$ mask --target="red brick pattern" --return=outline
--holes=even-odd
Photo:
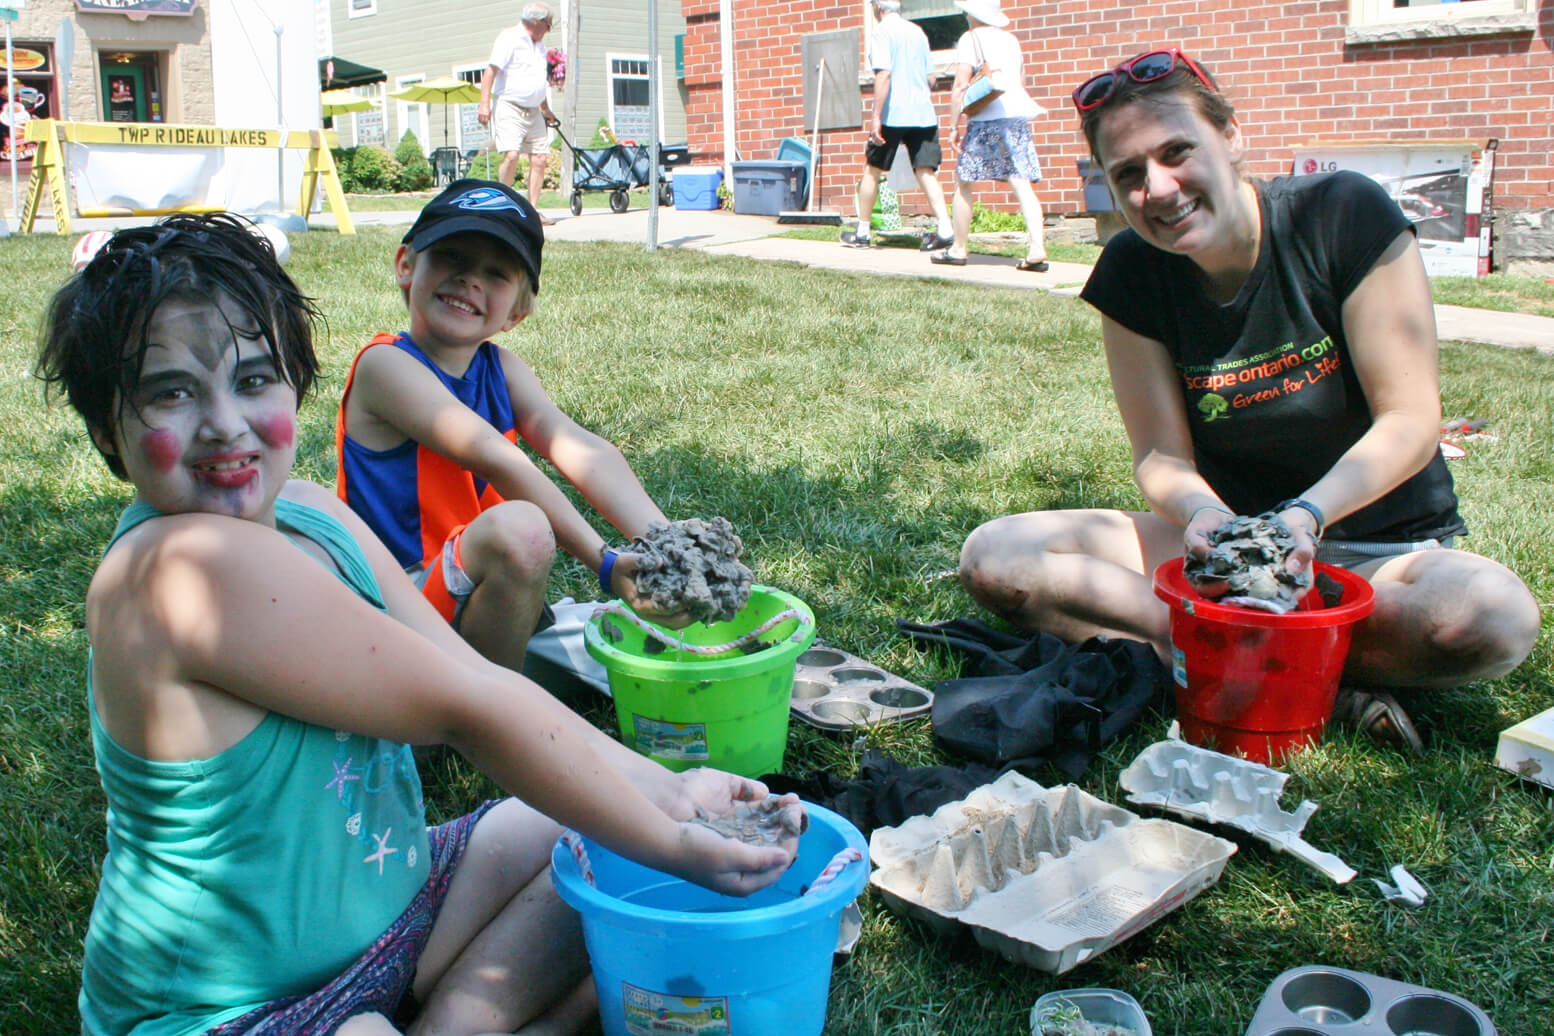
[[[1348,0],[1308,0],[1251,7],[1233,0],[1168,0],[1143,7],[1092,0],[1005,0],[1004,9],[1024,48],[1028,89],[1050,112],[1033,125],[1045,175],[1037,193],[1050,212],[1073,212],[1084,208],[1074,160],[1087,154],[1067,95],[1080,80],[1142,50],[1177,44],[1207,64],[1240,112],[1249,143],[1249,172],[1262,177],[1289,171],[1294,149],[1310,144],[1500,139],[1493,191],[1497,209],[1554,209],[1554,4],[1536,0],[1538,30],[1495,36],[1345,45]],[[800,39],[808,33],[854,28],[864,43],[863,5],[855,0],[733,0],[737,148],[742,158],[771,158],[782,137],[811,135],[803,124]],[[718,0],[681,0],[688,27],[685,46],[688,136],[697,161],[721,162],[723,137]],[[861,170],[865,133],[859,128],[821,131],[820,203],[850,213],[852,191]],[[939,175],[948,190],[953,188],[953,160],[948,153],[948,80],[937,93],[947,160]],[[977,200],[997,208],[1014,208],[1013,196],[986,185],[978,187]]]

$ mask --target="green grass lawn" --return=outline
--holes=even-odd
[[[996,515],[1032,508],[1139,505],[1091,310],[1077,300],[921,279],[878,278],[638,245],[553,243],[537,313],[503,340],[527,357],[562,408],[619,445],[669,516],[728,516],[741,533],[758,580],[791,590],[815,608],[821,638],[927,686],[955,674],[956,658],[916,651],[894,628],[896,618],[930,622],[976,613],[954,581],[942,579],[971,528]],[[1158,1036],[1240,1036],[1267,984],[1285,968],[1324,962],[1458,993],[1489,1011],[1503,1036],[1541,1036],[1554,1027],[1554,793],[1496,769],[1491,762],[1499,730],[1554,703],[1554,654],[1546,633],[1522,668],[1503,679],[1418,695],[1412,712],[1432,743],[1425,758],[1410,758],[1340,732],[1294,760],[1282,806],[1319,802],[1305,836],[1360,871],[1345,887],[1257,841],[1243,838],[1220,883],[1143,932],[1062,977],[1036,972],[901,919],[866,891],[864,936],[833,977],[828,1034],[1026,1036],[1031,1003],[1048,990],[1096,985],[1122,988],[1141,1000]],[[83,590],[129,493],[107,473],[72,414],[45,406],[31,371],[37,321],[48,296],[68,272],[69,238],[14,236],[0,242],[10,288],[0,298],[0,419],[12,428],[0,457],[0,998],[7,1036],[48,1036],[75,1031],[80,946],[104,848],[101,794],[93,767],[84,700]],[[1447,343],[1441,348],[1445,412],[1486,418],[1497,440],[1476,440],[1452,467],[1472,534],[1466,544],[1517,569],[1547,610],[1554,599],[1554,361],[1529,352]],[[298,473],[332,483],[332,423],[347,361],[372,333],[405,323],[389,264],[401,229],[368,227],[354,237],[319,231],[294,236],[291,272],[328,315],[320,393],[303,407]],[[851,776],[865,747],[882,747],[909,764],[950,762],[923,721],[840,735],[793,724],[785,770]],[[1143,747],[1162,736],[1170,717],[1156,713],[1103,751],[1080,783],[1089,792],[1126,806],[1116,776]],[[456,758],[434,757],[425,778],[434,820],[462,812],[493,789]],[[1385,903],[1370,881],[1401,862],[1432,892],[1418,910]],[[554,595],[596,596],[592,575],[568,559],[553,574]],[[614,717],[596,704],[588,714],[606,726]]]

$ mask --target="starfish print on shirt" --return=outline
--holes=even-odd
[[[332,787],[337,790],[337,800],[344,800],[347,782],[361,780],[360,775],[351,772],[352,757],[347,757],[343,763],[335,760],[332,764],[335,772],[334,778],[324,786],[326,790]]]
[[[392,828],[386,828],[381,836],[375,834],[371,835],[377,844],[376,850],[363,859],[364,863],[378,862],[378,875],[382,876],[384,859],[388,856],[399,852],[399,848],[390,848],[387,844]]]

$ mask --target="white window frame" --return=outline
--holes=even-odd
[[[394,128],[398,133],[398,137],[386,131],[384,147],[392,156],[406,131],[414,128],[409,125],[411,109],[420,109],[422,130],[416,134],[424,155],[429,153],[426,139],[430,125],[430,105],[423,102],[411,102],[396,99],[396,118]],[[428,78],[424,73],[395,77],[395,92],[424,81]]]
[[[1349,19],[1346,28],[1346,44],[1357,44],[1406,40],[1494,35],[1537,30],[1537,14],[1532,0],[1464,0],[1460,2],[1428,3],[1399,8],[1393,7],[1390,0],[1349,0]]]
[[[616,126],[615,113],[615,97],[613,88],[616,77],[614,61],[634,61],[648,64],[651,59],[647,53],[607,52],[604,57],[606,88],[606,117],[613,130]],[[664,93],[664,80],[662,72],[662,58],[661,55],[655,69],[658,74],[646,78],[651,87],[656,79],[658,98],[658,124],[657,139],[662,141],[664,137],[665,114]],[[621,78],[638,78],[633,76],[622,76]]]
[[[353,88],[352,93],[357,96],[362,96],[377,102],[377,110],[373,113],[383,120],[387,98],[386,81]],[[350,113],[352,138],[353,146],[362,144],[360,129],[358,122],[361,116],[369,113],[354,112]],[[385,124],[385,144],[387,136],[387,128]]]
[[[356,0],[344,0],[348,19],[354,19],[378,14],[378,0],[367,0],[361,8],[357,7]]]
[[[479,87],[486,68],[488,64],[482,63],[474,65],[455,66],[450,69],[450,73],[456,78],[463,78]],[[456,144],[461,153],[467,149],[464,137],[464,125],[461,111],[457,121]],[[473,78],[468,80],[467,77],[472,74]],[[488,133],[491,128],[487,126]]]

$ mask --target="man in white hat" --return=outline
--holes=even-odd
[[[497,177],[504,185],[512,186],[522,154],[529,154],[528,198],[537,211],[549,155],[550,129],[558,123],[548,104],[548,78],[547,49],[542,42],[554,19],[547,4],[532,1],[522,9],[520,24],[503,31],[496,40],[481,82],[481,99],[476,113],[481,125],[491,125],[493,148],[503,154]],[[541,222],[548,225],[554,221],[540,213]]]
[[[935,74],[928,42],[922,28],[900,16],[901,0],[873,0],[877,23],[870,39],[868,58],[875,73],[873,108],[865,152],[866,168],[855,193],[857,229],[843,232],[841,242],[851,247],[870,247],[869,221],[878,193],[879,181],[893,164],[898,147],[905,146],[917,183],[926,195],[938,226],[924,235],[922,249],[930,250],[947,247],[952,241],[951,221],[937,173],[942,157],[931,90]]]

